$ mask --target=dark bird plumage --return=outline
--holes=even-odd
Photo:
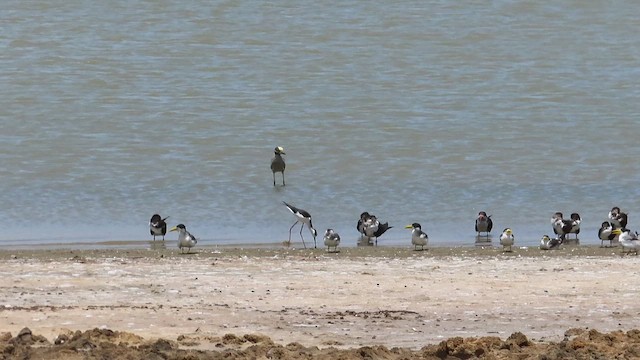
[[[571,230],[573,226],[573,220],[563,219],[563,215],[562,212],[557,212],[552,216],[551,221],[552,227],[554,232],[558,237],[562,244],[565,240],[566,236]]]
[[[540,248],[542,250],[546,250],[557,249],[559,248],[561,244],[560,239],[556,238],[551,238],[547,235],[543,235],[542,239],[541,237]]]
[[[480,211],[476,219],[475,224],[475,230],[477,233],[478,238],[482,232],[486,233],[486,237],[488,238],[491,231],[493,227],[493,223],[490,214],[488,217],[485,211]]]
[[[150,233],[153,237],[154,242],[157,235],[158,236],[162,236],[162,240],[164,241],[164,238],[167,232],[167,225],[165,220],[169,218],[168,216],[163,218],[158,214],[154,214],[149,221]]]
[[[298,208],[283,201],[283,203],[292,214],[296,217],[296,221],[291,227],[289,231],[289,245],[291,241],[291,233],[293,228],[296,224],[301,223],[300,232],[300,236],[302,240],[304,248],[306,247],[302,233],[305,224],[307,225],[310,231],[313,236],[314,244],[314,248],[317,248],[316,243],[317,231],[313,226],[311,216],[308,212],[302,209]]]
[[[609,246],[611,246],[617,235],[613,232],[614,229],[612,224],[607,221],[606,221],[601,224],[600,230],[599,228],[598,232],[598,236],[601,241],[601,247],[604,247],[604,241],[609,241]]]
[[[381,236],[387,231],[394,226],[389,226],[388,222],[384,223],[380,222],[375,215],[370,214],[367,212],[363,212],[360,217],[356,226],[361,235],[361,240],[366,240],[367,245],[371,243],[371,239],[375,238],[375,243],[377,246],[377,239]]]

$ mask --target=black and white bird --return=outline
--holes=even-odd
[[[613,232],[614,229],[610,222],[606,221],[605,221],[601,224],[601,228],[598,231],[598,236],[601,241],[601,247],[604,247],[604,241],[609,241],[609,246],[612,246],[612,243],[615,239],[617,235]]]
[[[338,233],[333,230],[333,229],[330,228],[325,231],[324,238],[324,244],[327,248],[327,252],[332,252],[331,249],[332,248],[334,249],[333,252],[337,252],[337,248],[340,243],[340,237]]]
[[[378,238],[384,234],[388,230],[393,227],[386,223],[382,223],[378,220],[376,216],[368,213],[369,212],[363,212],[358,222],[357,227],[358,230],[361,234],[361,240],[365,241],[367,244],[371,243],[371,239],[375,239],[375,245],[377,245]]]
[[[420,223],[414,223],[409,225],[405,226],[406,229],[412,229],[412,235],[411,242],[414,246],[414,250],[418,251],[418,246],[420,246],[420,251],[424,250],[424,247],[428,245],[428,236],[426,232],[422,231]]]
[[[477,236],[480,237],[480,233],[484,232],[485,234],[486,232],[486,237],[488,238],[493,226],[493,223],[490,214],[488,217],[485,211],[480,211],[476,219],[475,224],[475,231],[477,232]]]
[[[503,251],[507,251],[511,253],[512,249],[513,244],[514,246],[515,240],[512,229],[508,228],[505,228],[502,233],[500,237],[500,243],[503,247]],[[508,249],[510,250],[505,250],[506,247],[510,248]]]
[[[274,150],[275,155],[271,162],[271,168],[273,175],[273,185],[276,186],[276,182],[275,175],[277,172],[282,173],[282,185],[285,186],[285,179],[284,174],[286,166],[284,159],[281,155],[285,155],[283,147],[277,146]]]
[[[178,247],[183,254],[183,248],[187,248],[187,252],[190,252],[190,249],[196,245],[197,241],[196,237],[189,232],[187,230],[184,224],[179,224],[170,229],[170,232],[178,231]]]
[[[640,250],[640,241],[638,238],[638,233],[633,233],[628,229],[614,229],[613,233],[619,236],[618,237],[619,243],[622,248],[622,252],[629,254],[632,252],[638,255],[638,250]]]
[[[554,232],[560,240],[562,244],[564,243],[566,236],[571,230],[573,226],[573,220],[563,219],[563,215],[562,212],[557,212],[552,216],[551,221],[552,227]]]
[[[153,240],[155,241],[156,236],[162,236],[162,240],[164,241],[164,238],[167,232],[167,225],[165,221],[168,217],[163,218],[158,214],[154,214],[151,218],[149,222],[150,232],[151,236],[153,236]]]
[[[575,234],[575,240],[578,241],[578,235],[580,232],[581,216],[577,213],[573,213],[570,215],[571,223],[571,229],[570,229],[568,234]]]
[[[296,217],[296,221],[291,227],[289,231],[289,245],[291,242],[291,233],[294,226],[299,223],[301,224],[300,231],[300,236],[302,240],[304,248],[306,247],[302,233],[305,224],[307,225],[310,231],[313,236],[314,244],[314,248],[316,248],[316,242],[317,232],[314,226],[313,228],[311,215],[307,211],[298,208],[287,203],[283,201],[283,203],[292,214]]]
[[[609,213],[608,216],[609,221],[614,229],[625,229],[627,225],[628,219],[628,218],[627,214],[621,211],[619,207],[613,207]]]
[[[559,239],[555,238],[551,238],[547,235],[543,235],[540,242],[540,246],[539,246],[541,250],[546,250],[557,249],[560,247],[561,243]]]

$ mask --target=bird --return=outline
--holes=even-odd
[[[633,233],[628,229],[615,229],[611,232],[619,236],[618,238],[621,246],[623,254],[627,251],[627,255],[633,252],[637,255],[640,248],[640,241],[638,238],[638,233]]]
[[[196,245],[197,239],[189,232],[187,230],[184,224],[178,224],[170,229],[169,232],[177,231],[179,232],[178,239],[178,247],[183,254],[183,248],[187,248],[187,252],[190,252],[190,249]]]
[[[508,251],[504,249],[508,246],[509,248],[508,252],[512,252],[512,247],[514,244],[514,236],[511,228],[505,228],[502,233],[500,237],[500,243],[503,247],[503,251]]]
[[[157,235],[158,236],[162,236],[162,240],[164,241],[164,238],[167,232],[167,225],[165,221],[168,217],[163,218],[158,214],[154,214],[149,221],[150,233],[153,237],[154,242]]]
[[[572,224],[571,228],[568,234],[575,234],[575,240],[578,241],[578,235],[580,232],[581,216],[577,213],[572,213],[570,217]]]
[[[412,229],[412,237],[411,242],[414,246],[414,250],[418,251],[417,247],[420,246],[420,251],[424,250],[424,248],[428,243],[428,235],[421,229],[421,225],[418,223],[414,223],[409,225],[405,226],[406,229]]]
[[[551,221],[552,227],[554,232],[558,237],[561,241],[562,244],[565,240],[566,235],[570,232],[573,226],[573,221],[571,220],[563,219],[563,215],[562,212],[557,212],[552,216]]]
[[[283,203],[292,214],[296,217],[296,221],[291,227],[289,231],[289,239],[288,243],[291,244],[291,232],[293,228],[296,224],[301,223],[300,234],[303,243],[304,249],[306,246],[302,233],[305,224],[307,225],[310,231],[313,236],[314,242],[314,248],[316,248],[316,242],[317,232],[314,226],[313,228],[311,215],[306,211],[302,209],[297,208],[283,201]]]
[[[327,252],[331,252],[330,250],[333,246],[334,251],[333,252],[337,252],[337,247],[340,243],[340,238],[339,234],[329,227],[325,232],[324,237],[324,245],[327,246]]]
[[[273,175],[273,185],[276,186],[276,182],[275,175],[278,172],[282,173],[282,186],[285,186],[285,182],[284,173],[286,166],[285,162],[282,155],[286,155],[282,146],[277,146],[274,150],[274,156],[271,162],[271,168]]]
[[[542,236],[540,243],[540,249],[543,250],[559,249],[561,243],[559,239],[555,238],[553,239],[548,236],[546,234]]]
[[[601,228],[598,231],[598,236],[601,241],[601,247],[604,247],[604,241],[609,241],[609,246],[611,246],[613,241],[615,240],[616,234],[612,232],[614,231],[613,226],[610,222],[606,221],[605,221],[601,224]]]
[[[488,238],[493,226],[493,223],[490,214],[488,217],[485,211],[480,211],[476,219],[475,224],[475,231],[477,232],[477,236],[480,237],[480,232],[484,232],[486,233],[486,237]]]
[[[366,239],[367,243],[370,243],[372,238],[375,238],[375,245],[377,245],[377,241],[379,237],[383,235],[387,231],[394,226],[389,226],[388,222],[386,223],[382,223],[378,220],[376,216],[368,213],[369,212],[363,212],[357,226],[358,229],[362,235],[361,238]]]
[[[609,221],[614,229],[625,229],[627,225],[628,218],[627,214],[621,211],[619,207],[613,207],[609,213],[608,216]]]

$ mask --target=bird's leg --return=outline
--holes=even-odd
[[[276,186],[275,172],[273,172],[273,186]]]
[[[304,223],[301,223],[300,234],[300,236],[302,240],[304,248],[306,249],[306,245],[304,241],[304,239],[302,233],[304,227]]]
[[[293,227],[299,222],[297,221],[290,227],[289,234],[289,245],[291,242],[291,234]]]
[[[284,170],[282,173],[282,180],[283,186],[287,185],[285,183]]]

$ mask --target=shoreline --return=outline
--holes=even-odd
[[[628,274],[636,273],[639,257],[621,256],[619,248],[601,248],[597,246],[568,246],[560,250],[542,251],[536,248],[515,248],[512,253],[503,253],[499,248],[463,247],[436,247],[426,251],[414,251],[410,248],[378,247],[343,248],[339,253],[326,253],[324,249],[218,248],[197,247],[195,253],[181,255],[177,249],[128,249],[82,250],[72,249],[0,250],[0,323],[5,324],[1,330],[15,334],[26,327],[52,341],[61,332],[98,328],[131,333],[146,339],[200,339],[197,345],[181,347],[200,350],[215,350],[215,344],[201,340],[232,334],[240,337],[247,334],[266,334],[274,343],[284,345],[295,342],[309,347],[351,349],[366,346],[400,347],[414,350],[455,337],[498,337],[504,340],[519,331],[535,343],[561,341],[568,329],[579,327],[606,332],[640,328],[640,304],[634,301],[640,286]]]

